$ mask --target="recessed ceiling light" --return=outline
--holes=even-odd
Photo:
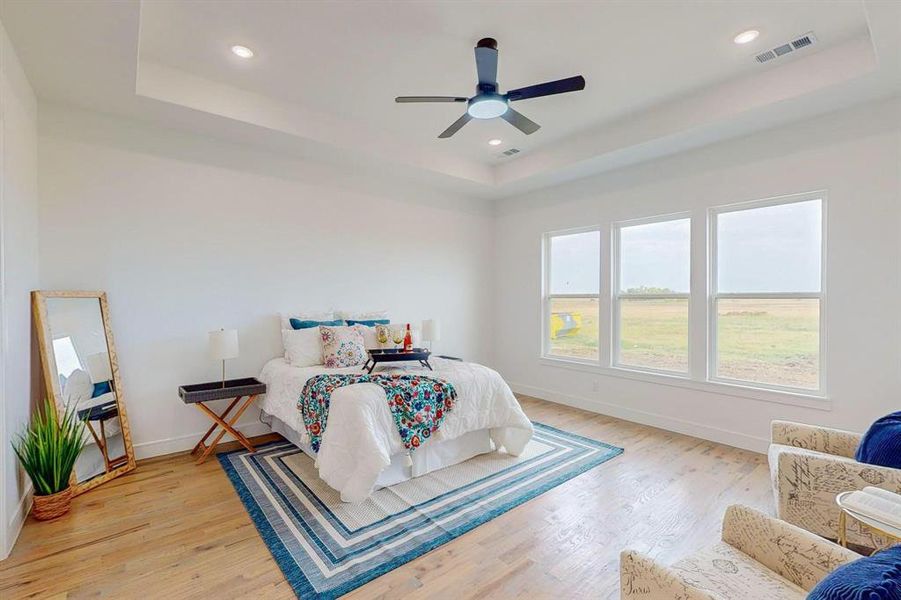
[[[759,30],[754,30],[750,30],[744,31],[735,36],[734,43],[739,44],[746,44],[755,40],[760,34]]]
[[[497,146],[501,144],[503,140],[495,138],[494,139],[490,139],[487,143],[492,146]]]
[[[231,47],[231,51],[236,55],[241,58],[247,59],[254,56],[254,52],[250,49],[244,46],[239,45],[235,45]]]

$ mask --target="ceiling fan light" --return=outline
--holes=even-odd
[[[472,118],[483,119],[489,119],[501,116],[507,111],[508,107],[507,102],[503,99],[499,97],[488,97],[486,98],[477,98],[470,102],[467,111]]]

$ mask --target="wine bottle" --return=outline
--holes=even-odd
[[[412,352],[413,348],[412,336],[410,324],[406,324],[406,329],[404,339],[404,352]]]

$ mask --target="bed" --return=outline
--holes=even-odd
[[[284,358],[275,358],[265,365],[258,379],[267,384],[267,393],[257,400],[262,421],[313,458],[321,478],[341,494],[344,502],[362,502],[377,488],[389,486],[469,459],[477,455],[495,451],[519,455],[532,437],[532,426],[510,389],[497,372],[482,365],[438,358],[431,361],[434,371],[408,365],[390,369],[407,373],[419,373],[446,380],[454,385],[458,395],[454,410],[448,413],[437,434],[413,453],[406,452],[390,412],[382,388],[372,383],[362,383],[336,389],[332,395],[327,424],[318,454],[313,451],[297,404],[305,383],[312,377],[319,374],[360,373],[360,367],[328,369],[322,366],[306,367],[291,366]]]

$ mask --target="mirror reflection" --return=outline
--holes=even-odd
[[[75,465],[76,480],[81,483],[110,471],[128,462],[119,417],[119,401],[113,379],[109,348],[103,322],[100,300],[96,298],[76,297],[53,297],[45,299],[55,373],[58,379],[60,395],[56,400],[61,411],[74,406],[80,419],[86,420],[85,447]]]

